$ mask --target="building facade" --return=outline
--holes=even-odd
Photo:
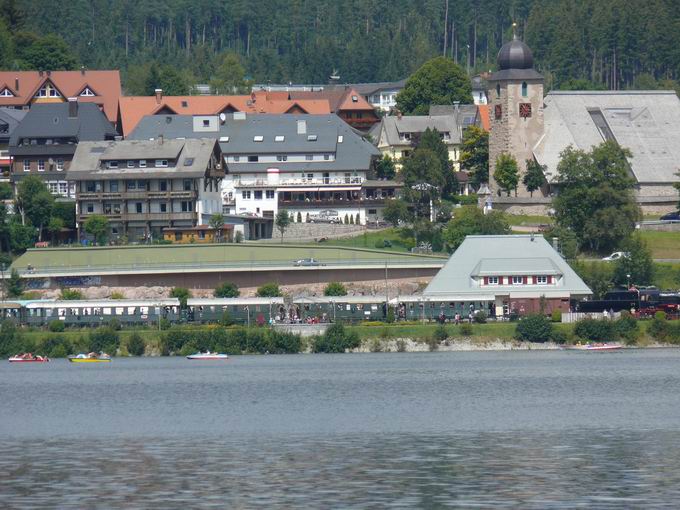
[[[540,235],[502,235],[498,236],[468,236],[422,293],[424,298],[439,302],[444,301],[468,303],[470,314],[480,309],[492,317],[504,317],[534,313],[550,314],[554,310],[569,312],[577,302],[592,295],[591,291],[555,249]]]
[[[166,140],[162,138],[152,141],[81,142],[66,177],[75,185],[76,221],[80,239],[86,238],[83,225],[91,215],[102,215],[109,219],[111,239],[124,238],[130,241],[146,241],[163,238],[163,228],[190,228],[208,223],[210,217],[222,210],[220,188],[224,173],[220,163],[221,156],[219,146],[214,138],[203,138],[187,140]]]
[[[105,140],[115,140],[116,130],[96,104],[88,103],[80,104],[78,98],[70,98],[67,103],[36,104],[27,113],[10,137],[9,151],[12,161],[10,180],[15,188],[21,180],[30,175],[39,177],[44,181],[53,195],[69,199],[75,199],[75,188],[66,177],[78,144],[84,141]]]
[[[5,182],[9,182],[10,178],[12,160],[9,151],[9,144],[12,134],[26,115],[27,111],[10,108],[0,108],[0,181]]]
[[[189,138],[199,136],[214,136],[219,142],[226,174],[222,186],[224,213],[273,219],[280,209],[286,209],[296,222],[347,222],[363,224],[381,219],[386,201],[397,195],[399,184],[391,181],[377,181],[372,179],[374,161],[379,155],[378,150],[335,115],[252,115],[234,113],[224,117],[206,116],[170,116],[158,119],[149,116],[141,121],[131,138],[145,140],[156,138],[161,135],[167,138]]]

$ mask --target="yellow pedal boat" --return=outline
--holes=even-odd
[[[70,362],[79,363],[90,363],[107,362],[111,362],[111,357],[107,354],[99,354],[91,353],[86,355],[81,353],[76,356],[69,356],[68,359]]]

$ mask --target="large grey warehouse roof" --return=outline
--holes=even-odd
[[[336,115],[282,115],[270,114],[246,115],[237,113],[227,115],[223,124],[216,116],[157,115],[144,117],[128,139],[144,140],[157,139],[161,134],[165,139],[182,138],[212,137],[219,139],[220,147],[225,156],[233,155],[335,154],[335,159],[331,161],[300,162],[252,163],[228,163],[228,170],[232,173],[262,172],[274,166],[282,171],[303,171],[308,169],[333,171],[342,170],[369,170],[373,157],[379,156],[379,151]]]
[[[676,174],[680,157],[680,101],[674,91],[552,91],[546,96],[544,113],[545,133],[534,149],[534,155],[541,164],[547,165],[550,176],[555,180],[561,152],[570,145],[583,150],[588,150],[608,139],[614,140],[621,146],[629,149],[633,156],[630,160],[631,170],[638,183],[662,184],[679,181]]]
[[[548,297],[570,295],[587,296],[592,294],[591,290],[549,243],[541,235],[499,235],[497,236],[468,236],[426,288],[422,295],[431,297],[452,295],[467,296],[474,299],[475,295],[487,295],[491,292],[519,296],[523,294],[539,294]],[[473,277],[486,276],[512,276],[515,275],[558,275],[558,282],[556,286],[536,285],[527,285],[517,286],[503,285],[495,286],[491,291],[488,286],[480,287]]]

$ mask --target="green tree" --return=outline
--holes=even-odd
[[[383,213],[383,218],[388,222],[397,227],[401,221],[405,221],[409,218],[408,206],[403,200],[399,199],[387,200]]]
[[[214,292],[214,296],[218,298],[235,298],[240,296],[240,292],[236,284],[229,282],[224,282],[216,288]]]
[[[0,322],[0,357],[7,357],[18,353],[27,350],[21,336],[20,332],[11,320],[6,319],[1,321]]]
[[[457,101],[464,104],[473,103],[471,83],[464,70],[450,59],[445,57],[435,57],[424,64],[412,75],[407,80],[404,88],[397,96],[397,108],[406,115],[428,115],[430,105],[450,105]]]
[[[527,170],[522,181],[526,188],[530,192],[530,196],[533,197],[533,192],[539,189],[544,184],[545,180],[544,174],[547,168],[547,165],[541,165],[533,159],[528,159],[526,162],[526,166]]]
[[[324,291],[324,296],[347,296],[347,289],[342,283],[338,282],[330,282],[325,286]]]
[[[396,169],[395,164],[392,158],[388,155],[384,154],[381,158],[376,161],[375,166],[376,172],[376,176],[380,179],[393,179],[396,174]]]
[[[23,225],[18,217],[10,222],[9,229],[10,246],[12,251],[16,253],[20,253],[33,246],[36,239],[36,229],[29,225]]]
[[[599,252],[609,251],[617,247],[622,239],[627,239],[635,229],[635,224],[641,215],[633,193],[635,182],[629,175],[627,158],[631,153],[612,141],[607,141],[587,152],[569,147],[562,152],[558,168],[557,184],[560,191],[553,201],[553,207],[558,225],[574,232],[579,240],[579,246],[583,249]]]
[[[81,291],[76,289],[62,288],[60,292],[60,300],[83,300],[83,295]]]
[[[550,340],[553,336],[553,326],[550,319],[543,314],[532,314],[522,318],[516,326],[515,337],[519,340],[531,342],[545,342]]]
[[[489,134],[483,129],[473,125],[464,130],[460,158],[461,167],[469,173],[469,183],[478,188],[481,184],[489,182]]]
[[[24,290],[24,284],[23,280],[20,275],[16,269],[12,268],[10,274],[9,278],[5,282],[5,290],[7,297],[14,298],[20,297]]]
[[[277,228],[281,234],[281,241],[283,244],[283,238],[286,230],[289,226],[291,222],[289,214],[287,210],[281,208],[278,212],[275,218],[275,224]]]
[[[62,218],[52,216],[47,225],[48,233],[50,231],[52,244],[55,244],[55,240],[64,227],[64,222]]]
[[[356,332],[350,332],[340,323],[334,323],[328,328],[322,336],[316,338],[313,345],[313,351],[317,353],[343,353],[347,350],[359,347],[361,342]]]
[[[12,187],[9,183],[3,182],[1,183],[0,184],[0,200],[8,200],[12,198],[13,198],[14,193],[13,192]]]
[[[431,150],[423,148],[414,150],[412,154],[403,163],[401,174],[404,184],[402,192],[403,197],[414,205],[417,218],[430,218],[430,202],[436,205],[447,181],[442,172],[441,161],[438,155]]]
[[[59,36],[54,34],[50,34],[43,37],[39,38],[24,51],[22,56],[23,64],[27,69],[44,70],[44,71],[71,70],[75,69],[77,65],[77,60],[72,52],[71,47]]]
[[[273,282],[271,282],[263,285],[258,288],[256,294],[259,297],[281,297],[282,293],[279,287],[279,285]]]
[[[628,253],[628,257],[623,257],[615,262],[613,280],[615,284],[622,285],[630,283],[638,286],[651,285],[654,277],[654,264],[651,251],[644,240],[637,234],[632,236],[621,245],[622,250]]]
[[[453,164],[449,158],[448,147],[444,142],[440,133],[435,129],[427,128],[418,141],[417,149],[431,150],[437,157],[440,162],[439,172],[441,172],[442,180],[444,184],[441,191],[442,198],[448,198],[458,193],[458,183],[453,168]]]
[[[210,227],[215,230],[215,238],[219,241],[221,240],[222,230],[224,226],[225,220],[223,214],[219,213],[215,213],[210,217],[209,222]]]
[[[188,288],[178,287],[171,288],[170,297],[179,299],[181,308],[184,309],[187,307],[187,300],[191,297],[191,293]]]
[[[496,161],[496,167],[493,176],[502,191],[506,192],[509,197],[512,190],[515,190],[515,195],[519,180],[519,174],[517,162],[513,156],[506,153],[504,153],[499,155]]]
[[[250,82],[245,79],[245,70],[241,62],[239,55],[233,52],[226,52],[220,57],[218,57],[219,63],[214,76],[210,83],[213,93],[225,95],[248,93],[250,88]]]
[[[572,267],[586,284],[593,292],[593,299],[602,299],[607,292],[613,287],[613,267],[609,264],[597,262],[588,263],[578,262],[574,262]]]
[[[127,343],[127,350],[130,355],[135,356],[143,356],[145,352],[146,347],[143,339],[139,334],[135,332],[128,338]]]
[[[108,220],[105,216],[97,214],[93,214],[86,219],[84,223],[84,231],[93,236],[97,245],[105,245],[109,235],[109,224]]]
[[[38,238],[40,241],[44,224],[49,221],[54,205],[54,199],[44,182],[40,177],[34,176],[28,176],[22,179],[18,186],[17,192],[16,207],[22,218],[22,223],[26,223],[27,219],[34,227],[38,228]]]
[[[442,236],[444,240],[451,250],[456,250],[468,235],[502,235],[511,233],[509,223],[505,214],[498,211],[491,211],[485,215],[477,206],[466,206],[456,210],[455,216],[446,226],[443,231]]]

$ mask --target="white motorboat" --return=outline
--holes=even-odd
[[[204,353],[200,352],[186,356],[187,359],[192,360],[226,360],[230,358],[227,354],[219,353],[215,353],[208,351]]]

